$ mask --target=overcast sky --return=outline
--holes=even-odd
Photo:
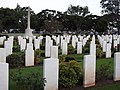
[[[4,7],[15,8],[17,4],[17,3],[22,7],[30,6],[35,13],[37,13],[41,11],[41,10],[48,9],[54,10],[61,11],[63,12],[67,10],[68,6],[71,4],[77,6],[75,5],[79,5],[83,7],[84,6],[88,6],[91,13],[97,15],[101,15],[101,11],[100,2],[102,0],[0,0],[0,7]]]

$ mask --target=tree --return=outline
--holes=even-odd
[[[62,28],[62,23],[55,19],[50,19],[52,20],[46,20],[45,19],[43,28],[45,29],[46,33],[55,33],[59,32]]]
[[[119,6],[117,1],[115,0],[101,0],[101,2],[100,2],[102,9],[103,7],[102,13],[105,14],[103,13],[107,14],[105,13],[110,14],[112,13],[117,14],[118,7],[116,6]]]
[[[69,9],[65,12],[69,15],[74,15],[81,16],[85,16],[89,14],[90,13],[87,6],[83,7],[78,6],[80,5],[75,6],[71,5],[67,8]]]

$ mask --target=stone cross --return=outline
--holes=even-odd
[[[27,28],[25,31],[25,37],[27,38],[28,37],[32,37],[33,39],[32,29],[30,29],[30,7],[28,7],[28,18],[27,23],[28,21]]]

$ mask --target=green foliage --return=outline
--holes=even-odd
[[[79,63],[75,61],[71,61],[69,62],[64,62],[60,63],[59,70],[59,83],[60,87],[72,87],[76,85],[79,81],[81,74],[81,69]]]
[[[17,73],[14,72],[10,73],[10,79],[15,82],[18,87],[24,90],[43,90],[43,88],[45,85],[46,80],[45,79],[40,77],[39,69],[37,72],[32,72],[26,75],[24,75],[24,74],[21,70],[20,68],[17,72]]]
[[[71,44],[69,45],[68,46],[68,54],[74,54],[75,53],[75,49]]]
[[[85,54],[90,52],[90,39],[89,42],[88,40],[86,44],[83,48],[83,53],[85,53]]]
[[[75,60],[75,58],[68,56],[66,57],[65,58],[65,62],[67,62]]]
[[[18,45],[18,41],[17,37],[14,37],[13,45],[15,46]]]
[[[59,57],[59,61],[60,63],[65,61],[66,55],[59,55],[58,59]]]
[[[18,45],[14,46],[13,47],[13,52],[20,52],[20,46]]]
[[[36,49],[35,52],[35,57],[40,57],[41,53],[41,50],[40,49]]]
[[[34,58],[35,64],[39,64],[40,60],[41,51],[42,50],[39,49],[35,50]]]
[[[6,62],[9,63],[10,68],[19,67],[24,66],[25,60],[25,54],[22,52],[16,52],[18,53],[14,53],[8,56],[7,55]]]
[[[102,80],[111,79],[112,77],[113,72],[112,71],[111,62],[107,63],[109,64],[102,64],[97,71],[97,76],[96,74],[97,81]]]
[[[104,52],[103,52],[101,47],[100,44],[96,44],[96,57],[99,58],[103,57],[104,56]]]

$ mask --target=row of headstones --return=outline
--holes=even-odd
[[[93,35],[92,40],[90,44],[90,55],[85,55],[84,58],[84,66],[83,64],[84,78],[83,83],[84,87],[88,87],[93,86],[95,85],[96,69],[96,48],[95,39],[95,35],[94,37]],[[43,88],[46,90],[57,90],[58,88],[58,80],[59,76],[58,78],[59,68],[59,62],[58,64],[59,60],[56,58],[57,59],[53,58],[47,58],[49,59],[45,59],[44,62],[44,75],[43,75],[47,82],[45,87]],[[114,59],[114,81],[116,81],[120,80],[120,59],[119,61],[120,57],[120,52],[116,53],[115,52]]]
[[[49,58],[44,60],[43,70],[44,74],[43,72],[43,77],[45,78],[47,82],[44,88],[44,90],[57,90],[58,88],[58,81],[59,75],[58,77],[59,71],[59,62],[58,58]],[[84,71],[84,83],[83,81],[84,87],[88,87],[96,85],[95,84],[95,80],[96,64],[96,57],[95,59],[94,55],[85,55],[84,58],[84,66],[83,64],[84,68],[83,67]],[[0,62],[0,74],[1,72],[0,77],[0,90],[8,90],[9,74],[9,67],[7,63]],[[119,61],[120,57],[120,52],[116,53],[115,52],[114,63],[114,81],[116,81],[120,80],[120,59]]]
[[[101,46],[103,50],[103,52],[107,53],[106,54],[106,58],[111,58],[111,53],[112,43],[113,45],[114,51],[117,51],[119,47],[118,48],[118,44],[120,44],[120,35],[103,35],[101,36],[99,35],[97,36]]]
[[[57,46],[61,46],[60,47],[62,50],[62,55],[67,55],[68,53],[68,44],[70,43],[71,37],[70,35],[65,35],[67,36],[61,36],[55,37],[57,36],[52,36],[52,38],[50,37],[51,36],[46,36],[45,49],[45,57],[50,57],[50,47],[53,46],[53,40],[51,39],[53,38],[55,41]],[[72,45],[75,49],[77,45],[77,54],[81,54],[82,52],[82,47],[84,47],[87,41],[90,37],[90,35],[88,35],[88,36],[83,38],[82,36],[78,36],[80,38],[79,42],[77,37],[75,34],[73,37],[72,35]]]
[[[105,38],[105,36],[98,36],[100,35],[97,36],[103,51],[104,52],[106,53],[106,58],[111,58],[111,54],[112,42],[112,35],[108,36],[108,34]],[[106,39],[105,40],[106,37],[110,37]],[[107,43],[107,41],[108,41],[108,42]]]
[[[1,44],[4,44],[4,48],[0,48],[0,62],[6,62],[6,58],[8,55],[12,54],[12,48],[13,48],[13,39],[15,38],[13,36],[10,37],[6,40],[6,37],[4,37],[4,40],[1,42]],[[3,37],[0,37],[0,38],[3,38]],[[5,40],[6,40],[6,41]]]
[[[39,36],[38,38],[34,37],[35,38],[29,37],[28,39],[30,44],[31,43],[33,42],[34,39],[34,44],[35,50],[38,49],[40,49],[40,44],[42,44],[42,42],[43,36]],[[26,38],[21,37],[23,36],[18,36],[18,42],[20,46],[20,50],[22,51],[26,50],[27,43]]]
[[[0,37],[0,44],[3,45],[4,43],[4,48],[0,48],[0,90],[8,90],[9,86],[9,66],[7,62],[6,64],[6,57],[11,54],[12,54],[13,41],[14,37],[12,36],[7,39],[4,35],[3,37]]]

